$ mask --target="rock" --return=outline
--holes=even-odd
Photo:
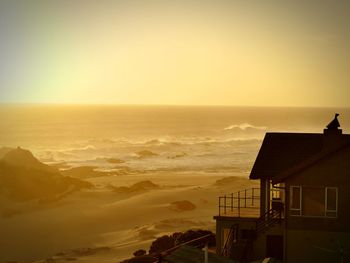
[[[136,257],[142,256],[146,255],[147,252],[143,249],[140,249],[136,251],[132,254]]]
[[[152,157],[158,156],[158,154],[148,150],[144,150],[140,151],[136,153],[140,159]]]
[[[176,211],[181,212],[186,211],[190,211],[196,209],[196,206],[191,202],[187,200],[183,200],[181,201],[176,201],[171,203],[170,205],[170,209]]]

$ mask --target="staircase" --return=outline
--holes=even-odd
[[[240,262],[248,262],[249,255],[253,249],[253,245],[254,241],[260,233],[264,233],[277,224],[282,223],[282,210],[270,209],[268,212],[258,218],[256,221],[255,229],[252,229],[250,233],[244,238],[238,238],[238,233],[239,229],[238,224],[231,226],[230,230],[221,254],[224,256],[232,258],[234,254],[234,258],[240,260]]]
[[[281,210],[271,209],[270,210],[260,217],[258,219],[256,222],[256,226],[255,228],[256,234],[258,234],[264,232],[268,230],[272,227],[278,223],[281,223],[282,216],[282,212]]]

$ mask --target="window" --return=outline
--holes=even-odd
[[[337,215],[338,190],[336,187],[326,187],[326,193],[325,197],[326,201],[326,216],[332,217],[336,217]]]
[[[284,188],[284,184],[280,183],[276,184],[271,184],[270,187],[270,200],[281,200],[281,202],[284,198],[283,193],[285,192],[282,189]]]
[[[302,204],[302,215],[309,216],[324,216],[325,214],[325,189],[320,187],[319,188],[315,187],[303,187]]]
[[[290,211],[291,215],[301,215],[301,195],[302,191],[300,186],[291,186],[290,197]]]
[[[320,187],[298,186],[290,186],[290,215],[295,216],[328,217],[337,217],[338,201],[338,189],[335,187]]]

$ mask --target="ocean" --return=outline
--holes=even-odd
[[[266,132],[312,132],[321,133],[336,112],[340,113],[339,120],[345,133],[350,130],[350,108],[306,108],[195,106],[125,106],[103,105],[43,105],[27,104],[25,105],[0,105],[0,146],[13,147],[20,147],[31,150],[40,160],[49,164],[62,164],[66,167],[93,166],[102,171],[118,171],[122,169],[131,173],[153,171],[164,171],[216,173],[227,173],[247,176],[254,161]]]

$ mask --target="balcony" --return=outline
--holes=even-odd
[[[220,196],[219,199],[219,216],[226,217],[245,217],[258,218],[260,215],[260,188],[251,188],[243,190],[228,195]]]
[[[251,188],[247,189],[241,190],[240,191],[219,197],[218,214],[219,217],[231,217],[254,218],[258,218],[262,215],[260,213],[261,197],[261,193],[260,188]],[[267,211],[271,208],[275,210],[279,210],[283,211],[284,204],[283,199],[283,190],[279,189],[273,188],[270,191],[268,199],[270,201]]]

